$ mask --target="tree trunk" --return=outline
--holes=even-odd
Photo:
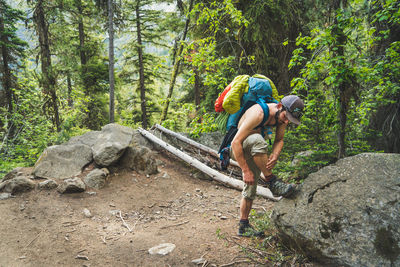
[[[197,68],[195,67],[193,71],[194,71],[195,78],[194,83],[194,100],[195,104],[196,116],[198,116],[198,123],[201,123],[202,118],[199,116],[200,112],[200,85],[201,87],[199,72]]]
[[[5,92],[6,97],[7,109],[10,114],[13,112],[13,92],[11,86],[11,74],[8,61],[8,57],[9,57],[7,49],[6,44],[9,43],[7,36],[4,34],[0,35],[1,45],[1,53],[3,65],[2,86]],[[5,32],[5,27],[3,18],[3,14],[0,13],[0,33],[6,33]],[[2,11],[1,9],[0,12]]]
[[[144,78],[144,71],[143,52],[141,35],[141,31],[140,10],[140,2],[139,0],[137,2],[136,9],[136,13],[137,35],[137,39],[138,43],[137,50],[138,48],[139,70],[139,85],[138,87],[140,91],[141,106],[142,116],[142,127],[147,130],[147,120],[146,99],[145,95]]]
[[[194,87],[194,92],[195,108],[197,113],[199,112],[200,108],[200,87],[201,85],[200,81],[199,72],[197,68],[195,68],[194,71],[195,76]]]
[[[349,100],[347,96],[346,92],[349,86],[349,82],[345,79],[338,85],[339,97],[338,95],[339,103],[339,108],[338,113],[339,121],[338,144],[338,153],[337,157],[341,158],[345,157],[346,153],[345,154],[346,145],[345,141],[346,135],[346,129],[347,115]],[[344,58],[345,54],[345,50],[344,47],[346,43],[346,37],[341,26],[338,23],[337,16],[336,14],[334,22],[335,26],[333,32],[336,36],[336,41],[335,48],[337,48],[336,52],[334,52],[335,57]],[[334,10],[338,10],[341,6],[345,6],[347,2],[346,0],[337,0],[334,4]],[[347,66],[342,66],[340,67],[344,68]]]
[[[87,61],[85,50],[85,36],[84,32],[83,15],[82,4],[81,0],[77,0],[75,1],[78,11],[78,16],[79,16],[78,20],[78,24],[79,44],[79,49],[81,64],[82,66],[86,65]]]
[[[113,0],[108,0],[108,6],[109,28],[109,81],[110,85],[109,98],[109,121],[110,123],[114,123],[114,72],[114,39],[113,18]]]
[[[67,98],[68,106],[71,107],[73,106],[72,95],[72,86],[71,79],[71,75],[68,71],[67,76]]]
[[[190,13],[192,9],[194,0],[190,0],[189,9],[187,13],[187,17],[183,34],[181,41],[181,44],[179,44],[179,48],[176,54],[176,58],[172,73],[170,82],[168,92],[167,98],[163,108],[162,113],[160,120],[160,122],[164,121],[166,119],[168,111],[169,106],[174,88],[174,87],[179,70],[179,68],[181,61],[181,57],[180,57],[183,50],[183,43],[182,43],[186,38],[187,33],[190,22]]]
[[[339,88],[339,97],[340,101],[339,106],[340,104],[339,111],[339,124],[338,145],[338,158],[344,158],[346,154],[345,150],[346,146],[345,140],[346,134],[347,111],[347,101],[345,97],[345,86],[343,83]]]
[[[36,24],[38,36],[39,36],[40,53],[41,61],[42,79],[41,83],[43,88],[44,94],[50,96],[50,104],[48,107],[52,112],[51,117],[52,115],[53,124],[59,132],[60,130],[60,123],[58,105],[58,100],[56,92],[56,80],[53,73],[51,61],[50,47],[48,35],[48,25],[46,22],[45,14],[43,4],[43,0],[38,0],[34,13],[34,20]]]

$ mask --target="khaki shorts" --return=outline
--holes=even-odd
[[[249,199],[254,200],[256,196],[257,183],[260,176],[261,171],[256,165],[253,159],[254,155],[259,154],[267,154],[268,150],[268,144],[260,134],[256,133],[248,136],[244,141],[243,144],[244,157],[250,169],[254,176],[255,181],[253,185],[244,184],[244,187],[242,193],[242,197]],[[235,160],[233,152],[231,147],[230,152],[230,157]]]

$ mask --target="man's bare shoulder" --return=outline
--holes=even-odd
[[[239,128],[244,124],[249,124],[250,126],[254,124],[254,127],[258,126],[262,121],[264,116],[263,110],[262,109],[260,105],[256,104],[255,104],[246,111],[241,118],[239,122],[238,127]]]

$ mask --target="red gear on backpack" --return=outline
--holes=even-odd
[[[223,106],[222,107],[224,99],[227,93],[230,91],[232,83],[230,83],[224,90],[218,98],[216,99],[214,107],[216,112],[220,112],[224,111]]]

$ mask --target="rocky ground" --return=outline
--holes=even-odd
[[[88,190],[84,193],[60,194],[56,191],[35,190],[0,201],[0,223],[1,227],[0,266],[225,266],[249,266],[253,264],[243,262],[246,258],[238,244],[246,245],[251,240],[236,237],[240,192],[212,181],[195,178],[192,170],[175,158],[162,152],[158,152],[156,157],[163,162],[159,167],[160,173],[153,175],[143,175],[130,171],[117,171],[111,174],[105,188],[97,190]],[[174,250],[166,255],[151,255],[148,250],[153,247],[165,243],[175,244]],[[274,203],[258,197],[254,205],[256,211],[264,212],[271,209]],[[234,241],[230,242],[218,237],[217,232]],[[198,265],[191,261],[202,258]]]

